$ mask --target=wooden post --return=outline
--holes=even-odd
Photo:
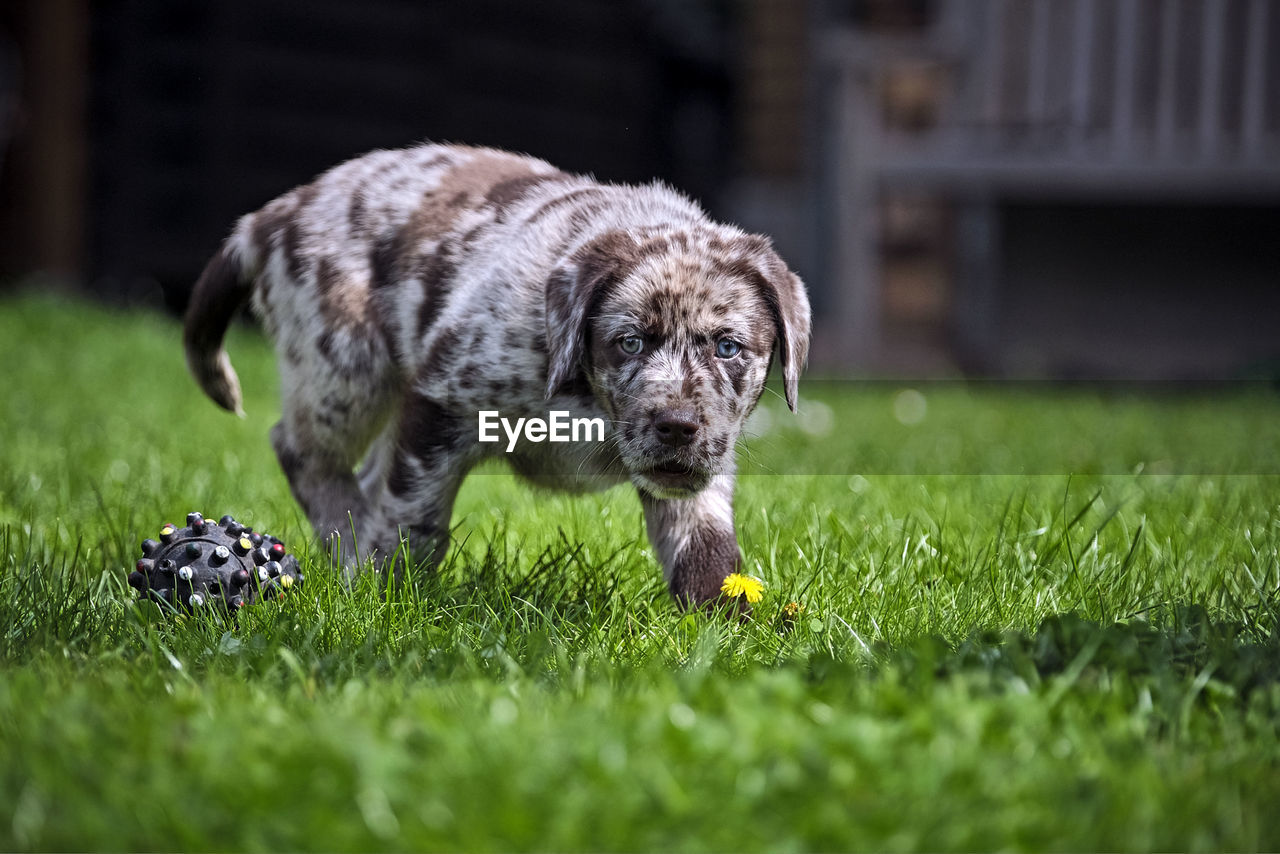
[[[1222,87],[1226,6],[1221,0],[1206,0],[1204,7],[1201,36],[1200,99],[1198,121],[1198,140],[1199,154],[1205,158],[1211,158],[1216,154],[1221,132],[1220,106],[1222,99]]]
[[[1161,7],[1159,72],[1158,77],[1156,119],[1156,152],[1158,157],[1167,158],[1175,154],[1177,130],[1175,111],[1176,111],[1180,0],[1164,0]]]
[[[1094,0],[1077,0],[1074,9],[1074,17],[1070,43],[1071,79],[1071,103],[1072,139],[1078,153],[1083,154],[1091,136],[1092,105],[1093,55],[1095,24]]]
[[[1114,158],[1126,161],[1132,157],[1135,117],[1135,96],[1136,73],[1141,47],[1137,0],[1120,0],[1114,48],[1115,56],[1115,78],[1112,98],[1111,137]]]
[[[8,229],[5,265],[9,273],[40,272],[73,279],[82,273],[84,258],[87,140],[86,114],[89,16],[87,0],[25,0],[13,18],[18,42],[22,83],[18,106],[19,119],[5,171],[11,182],[4,205]]]
[[[1243,150],[1246,157],[1254,161],[1262,160],[1263,153],[1263,137],[1266,115],[1265,89],[1268,0],[1250,0],[1245,55],[1242,131]]]
[[[875,157],[877,128],[872,88],[856,68],[846,65],[839,70],[836,123],[832,153],[835,179],[834,215],[831,236],[831,255],[828,282],[836,306],[827,330],[842,363],[862,368],[870,366],[881,353],[881,287],[879,263],[879,224],[877,216],[877,190],[871,161]]]

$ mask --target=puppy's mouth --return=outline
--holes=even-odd
[[[643,487],[651,487],[647,490],[659,497],[684,497],[693,494],[705,487],[710,480],[712,474],[706,468],[685,463],[678,460],[670,460],[658,464],[636,469],[635,472]]]
[[[700,470],[692,466],[676,460],[672,460],[650,468],[646,474],[657,479],[680,481],[689,479],[698,475]]]

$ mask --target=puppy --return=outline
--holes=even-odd
[[[221,342],[232,317],[247,300],[274,343],[282,382],[282,416],[270,436],[292,491],[319,535],[336,544],[349,573],[361,557],[391,555],[406,537],[416,559],[437,564],[447,547],[451,507],[467,470],[488,456],[505,457],[516,472],[541,486],[585,492],[628,481],[638,489],[648,532],[674,599],[688,608],[717,599],[724,578],[741,566],[732,513],[736,439],[763,392],[773,353],[781,364],[786,399],[792,410],[811,332],[806,290],[764,238],[712,221],[691,201],[662,184],[620,187],[559,171],[541,160],[482,148],[428,144],[397,151],[377,151],[345,163],[241,218],[194,286],[183,338],[190,370],[207,394],[225,409],[242,413],[240,385]],[[496,425],[554,423],[556,412],[598,427],[553,440],[554,431],[531,429],[493,441]]]

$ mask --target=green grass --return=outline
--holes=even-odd
[[[253,332],[235,331],[230,346],[247,394],[244,421],[218,411],[185,375],[175,322],[32,296],[0,301],[0,362],[6,369],[0,452],[0,850],[52,850],[1038,850],[1280,850],[1280,562],[1280,400],[1254,387],[1199,394],[1104,394],[1088,389],[929,386],[925,419],[907,427],[893,417],[899,386],[810,384],[808,420],[793,421],[770,396],[774,428],[748,443],[738,504],[740,538],[750,569],[768,583],[751,623],[675,612],[644,538],[638,501],[624,490],[579,499],[533,493],[496,468],[468,479],[455,512],[455,548],[437,576],[385,596],[371,577],[344,592],[315,550],[266,440],[279,405],[269,349]],[[194,508],[276,532],[301,554],[308,580],[303,594],[247,609],[236,628],[211,620],[167,621],[134,606],[124,578],[142,539]],[[789,601],[805,606],[795,621],[781,616]]]

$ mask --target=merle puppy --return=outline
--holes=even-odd
[[[416,557],[439,562],[447,546],[452,503],[467,471],[486,456],[506,456],[515,471],[542,486],[583,491],[629,481],[637,488],[651,538],[673,597],[687,607],[718,598],[722,580],[741,565],[732,512],[736,438],[762,393],[773,353],[780,360],[788,405],[795,407],[798,375],[807,354],[811,317],[804,287],[763,238],[709,220],[695,204],[664,185],[620,186],[562,172],[542,161],[489,149],[430,144],[397,151],[378,151],[342,164],[240,219],[195,286],[184,326],[188,364],[204,391],[225,409],[242,412],[240,386],[221,343],[228,323],[247,300],[275,344],[282,381],[282,418],[270,434],[278,459],[318,535],[338,544],[347,569],[369,555],[389,556],[406,536]],[[606,421],[605,441],[549,442],[478,442],[478,413],[493,410],[513,422],[559,410]]]

